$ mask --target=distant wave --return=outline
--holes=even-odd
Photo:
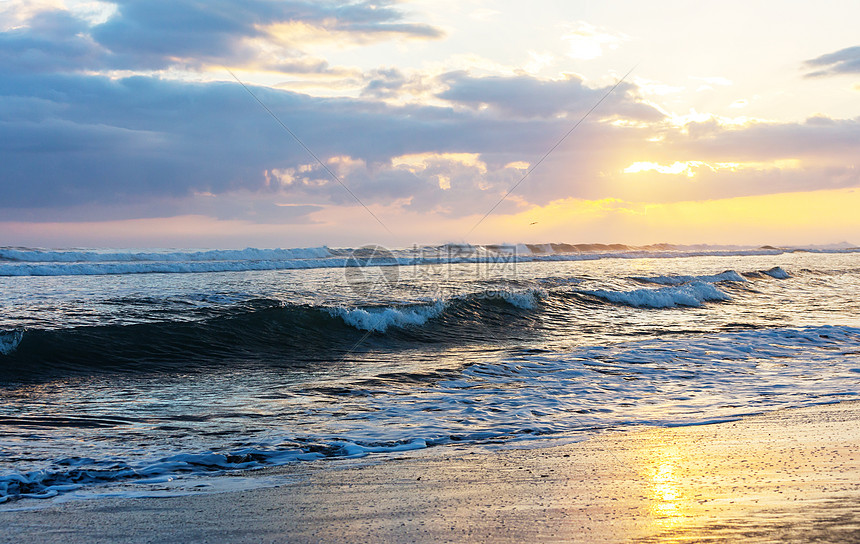
[[[272,261],[266,260],[215,261],[149,262],[93,262],[0,264],[0,276],[57,276],[80,275],[116,275],[135,274],[231,272],[323,268],[339,268],[351,265],[348,258],[330,259],[292,259]]]
[[[732,299],[729,295],[721,291],[709,283],[696,281],[681,285],[654,289],[640,289],[629,291],[610,291],[604,290],[582,291],[582,292],[611,302],[635,307],[658,308],[667,308],[680,306],[695,307],[700,307],[704,301],[727,301]]]
[[[766,278],[766,277],[783,280],[784,279],[788,279],[792,276],[778,265],[770,269],[748,272],[744,272],[742,275],[748,278]]]
[[[777,266],[770,269],[762,271],[762,273],[776,279],[788,279],[790,276],[786,271],[781,268]]]
[[[241,250],[213,250],[182,252],[178,251],[120,252],[73,250],[49,250],[14,248],[0,248],[0,261],[51,263],[90,263],[113,262],[180,262],[241,261],[267,261],[305,259],[318,259],[331,257],[333,253],[326,247],[317,247],[313,248],[271,249],[248,248]]]
[[[647,277],[634,277],[635,280],[647,283],[654,283],[664,285],[679,285],[684,283],[695,282],[715,283],[724,281],[743,282],[748,282],[742,275],[733,270],[728,270],[719,274],[711,275],[692,276],[678,275]]]
[[[126,252],[81,250],[49,250],[22,248],[0,248],[0,276],[122,275],[127,274],[181,273],[198,273],[352,267],[462,263],[509,263],[555,261],[578,261],[617,258],[672,258],[698,256],[775,255],[785,252],[779,249],[717,249],[705,247],[660,245],[636,247],[619,244],[592,244],[496,245],[480,246],[449,244],[442,246],[407,248],[368,254],[364,249],[333,249],[326,247],[286,249],[261,249],[190,251],[183,252],[171,251]]]

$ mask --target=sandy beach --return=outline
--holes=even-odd
[[[843,403],[774,412],[719,424],[610,433],[583,442],[547,448],[493,452],[443,447],[348,463],[326,461],[278,469],[285,483],[278,487],[239,492],[164,498],[91,500],[63,503],[31,510],[8,511],[23,506],[22,502],[6,505],[0,516],[2,542],[302,542],[335,541],[437,542],[492,541],[592,542],[597,541],[680,542],[756,541],[761,542],[860,542],[860,402]]]
[[[0,543],[279,543],[860,542],[860,1],[827,2],[626,0],[612,2],[440,0],[1,0],[0,19]]]

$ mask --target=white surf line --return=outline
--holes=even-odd
[[[319,163],[331,177],[347,191],[351,197],[367,211],[388,233],[393,235],[393,233],[380,219],[377,215],[372,212],[352,190],[344,183],[340,179],[311,149],[306,146],[303,142],[264,102],[228,68],[224,68],[254,99],[305,151]]]
[[[616,460],[619,465],[630,467],[629,463],[623,461],[608,447],[604,447],[601,441],[602,436],[598,425],[589,427],[577,414],[578,410],[565,398],[556,398],[563,409],[569,415],[581,426],[583,431],[587,431],[590,428],[595,433],[591,436],[600,449],[610,454]],[[547,396],[551,396],[551,393],[545,383],[541,381],[537,373],[524,365],[520,367],[521,371],[525,371],[534,381],[537,389],[542,389]],[[489,336],[498,341],[502,340],[492,332],[489,332]],[[610,426],[604,428],[608,430]],[[581,406],[579,409],[586,408]]]

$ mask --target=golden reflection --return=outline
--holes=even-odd
[[[674,529],[682,525],[688,516],[683,485],[679,472],[682,460],[682,453],[677,445],[660,442],[650,442],[646,450],[641,469],[648,482],[648,495],[649,503],[648,510],[652,527],[659,530]]]

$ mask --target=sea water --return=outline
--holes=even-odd
[[[20,498],[131,496],[204,489],[217,478],[282,464],[373,455],[428,447],[536,447],[549,441],[582,440],[608,430],[709,423],[777,409],[859,398],[860,383],[860,259],[856,249],[820,251],[755,248],[580,246],[549,244],[538,246],[459,246],[343,249],[321,248],[224,251],[0,249],[0,501],[12,506]],[[253,478],[236,478],[239,486],[261,485]]]

